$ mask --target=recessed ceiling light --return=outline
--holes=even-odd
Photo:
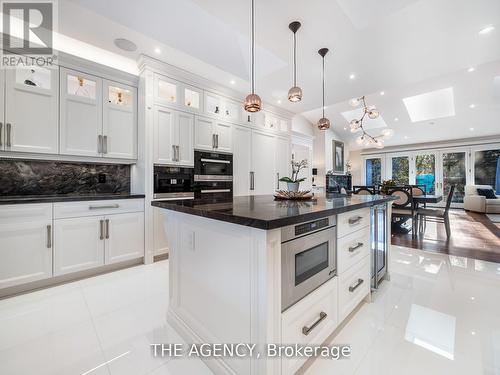
[[[468,129],[471,131],[474,131],[474,128],[472,127]]]
[[[471,331],[471,335],[475,335],[477,333],[475,331]]]
[[[404,139],[408,139],[409,137],[408,136],[404,136]]]
[[[281,104],[282,102],[279,98],[277,101],[278,104]]]
[[[399,118],[395,117],[394,120],[396,122],[400,121],[399,120]]]
[[[349,75],[349,79],[353,80],[354,79],[356,78],[356,75],[352,73]]]
[[[469,105],[469,108],[473,109],[474,107],[475,109],[476,105],[472,103],[472,104]]]
[[[231,85],[235,85],[236,82],[233,78],[230,82]]]
[[[475,68],[473,67],[469,67],[467,71],[470,73],[475,71]]]
[[[488,34],[494,30],[496,28],[492,25],[489,25],[485,27],[480,30],[479,33],[480,35],[484,35]]]
[[[121,49],[130,52],[132,52],[137,50],[137,45],[133,42],[127,39],[123,38],[114,39],[114,45]]]
[[[382,90],[380,93],[381,96],[384,96],[385,94],[384,90],[383,92]]]
[[[154,49],[154,51],[155,53],[160,54],[161,53],[161,49],[157,47]]]
[[[414,96],[405,98],[403,100],[410,118],[412,122],[418,122],[453,116],[455,115],[454,98],[454,92],[452,87],[437,90]]]

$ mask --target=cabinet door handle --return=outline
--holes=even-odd
[[[172,150],[173,154],[172,159],[174,161],[176,161],[176,146],[174,145],[172,145]]]
[[[215,134],[212,134],[212,148],[215,149]]]
[[[176,161],[180,161],[180,147],[178,144],[176,147],[177,152]]]
[[[279,182],[280,176],[279,171],[277,174],[276,172],[277,178],[276,185],[276,189],[280,190],[279,189]]]
[[[254,182],[254,173],[252,170],[250,173],[250,190],[254,190],[255,186],[254,185],[255,180]]]
[[[2,134],[3,128],[3,124],[4,123],[0,122],[0,146],[2,146],[2,138],[3,132]]]
[[[107,145],[107,141],[108,137],[107,136],[103,136],[103,141],[102,152],[103,154],[107,154],[108,151],[106,150],[108,149]]]
[[[302,329],[302,333],[307,336],[310,332],[322,322],[327,317],[327,313],[326,313],[322,311],[320,314],[319,318],[309,327],[305,326]]]
[[[102,152],[102,135],[98,135],[98,154],[101,154]]]
[[[363,243],[359,242],[358,242],[355,246],[349,247],[348,251],[352,253],[353,252],[364,245]]]
[[[89,205],[89,210],[104,209],[119,208],[119,204],[111,204],[109,205],[101,205],[97,206],[93,205]]]
[[[99,235],[100,240],[104,240],[104,220],[101,219],[100,222],[100,237]]]
[[[216,141],[216,149],[220,148],[219,147],[219,136],[220,135],[216,134],[216,139],[215,137]]]
[[[52,227],[51,225],[47,225],[46,229],[47,231],[47,237],[46,246],[47,248],[51,248],[52,246]]]
[[[11,147],[11,130],[12,126],[11,123],[6,123],[6,145],[7,147]]]
[[[357,282],[354,286],[350,286],[349,288],[349,292],[354,292],[359,286],[363,284],[364,280],[359,278]]]
[[[359,224],[359,223],[362,218],[361,216],[359,216],[355,217],[349,218],[348,222],[350,225],[354,225]]]
[[[106,219],[105,222],[105,238],[108,239],[109,239],[109,219]]]

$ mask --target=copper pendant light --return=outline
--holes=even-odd
[[[302,97],[302,89],[297,86],[296,80],[297,72],[296,74],[297,69],[296,54],[296,34],[301,26],[301,22],[295,21],[289,24],[289,28],[293,33],[293,40],[294,44],[293,49],[293,86],[288,92],[288,100],[292,102],[297,102],[301,101]]]
[[[251,11],[251,78],[252,92],[246,98],[244,104],[244,109],[248,112],[256,112],[260,111],[262,107],[262,103],[261,99],[255,92],[255,77],[254,73],[255,59],[255,38],[254,33],[255,35],[254,28],[254,0],[251,0],[251,4],[252,8]]]
[[[322,58],[322,118],[318,121],[317,125],[320,130],[326,130],[330,128],[330,120],[325,117],[325,84],[324,63],[324,59],[325,55],[329,52],[328,48],[323,48],[318,51],[319,54]]]

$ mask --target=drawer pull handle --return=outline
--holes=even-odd
[[[104,209],[119,208],[119,204],[111,204],[113,205],[108,205],[94,206],[90,205],[89,208],[89,210]]]
[[[324,312],[320,312],[320,314],[319,319],[315,322],[309,327],[305,326],[302,329],[302,333],[307,336],[315,327],[319,325],[320,322],[324,320],[327,316],[328,315]]]
[[[349,288],[349,292],[354,292],[359,286],[363,284],[364,280],[362,279],[358,279],[357,283],[353,286],[350,286]]]
[[[355,246],[349,247],[348,251],[352,253],[353,252],[358,249],[364,245],[364,243],[358,242]]]
[[[348,222],[350,225],[354,225],[359,224],[359,223],[363,217],[359,216],[355,217],[349,218]]]

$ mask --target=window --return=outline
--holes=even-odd
[[[396,183],[398,185],[408,185],[410,180],[409,179],[409,156],[399,156],[397,157],[392,157],[392,178]]]
[[[474,180],[476,185],[487,185],[492,186],[495,190],[496,183],[500,178],[497,174],[497,170],[500,156],[500,149],[493,149],[491,150],[487,150],[475,151],[474,158]]]
[[[375,158],[373,159],[366,159],[365,164],[365,180],[367,186],[376,186],[382,183],[382,164],[380,158]]]

